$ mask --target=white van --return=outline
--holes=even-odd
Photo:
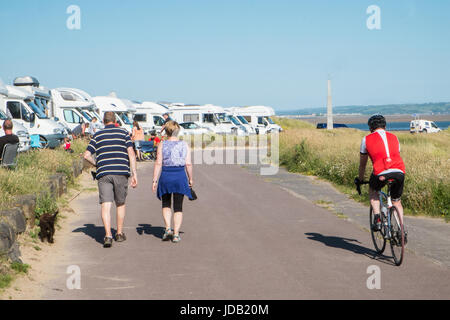
[[[131,119],[129,119],[127,115],[129,111],[128,107],[123,101],[123,100],[113,96],[98,96],[92,98],[96,106],[100,116],[103,118],[105,112],[111,111],[115,113],[116,117],[116,121],[121,127],[131,131],[132,127],[132,123]]]
[[[180,123],[193,122],[202,127],[208,128],[208,129],[217,134],[227,134],[246,135],[245,127],[234,124],[227,115],[224,109],[220,106],[208,105],[198,106],[200,105],[185,105],[181,106],[174,106],[170,107],[171,118]]]
[[[257,133],[262,134],[273,132],[281,132],[283,129],[270,118],[276,114],[273,108],[265,106],[249,106],[245,107],[235,108],[236,114],[243,116],[248,122],[248,123],[254,127]]]
[[[8,95],[6,96],[0,96],[0,110],[4,111],[8,117],[22,124],[28,131],[30,135],[38,135],[40,140],[41,147],[45,147],[54,148],[60,145],[63,141],[67,134],[64,127],[60,124],[48,118],[44,111],[35,104],[35,96],[31,93],[19,87],[11,86],[7,85]]]
[[[29,134],[27,130],[22,124],[18,122],[13,120],[13,134],[19,137],[19,147],[18,151],[23,152],[28,151],[31,147],[30,138]],[[5,132],[3,130],[3,125],[4,121],[8,119],[7,115],[2,111],[0,109],[0,137],[5,135]]]
[[[95,117],[101,122],[100,116],[95,114],[95,104],[91,97],[87,93],[81,94],[81,90],[72,88],[58,88],[51,90],[52,101],[49,109],[52,117],[56,120],[64,124],[72,130],[81,123],[86,122],[91,122],[92,118]]]
[[[133,120],[136,120],[143,128],[145,133],[148,134],[152,132],[159,132],[165,120],[162,116],[165,113],[169,112],[169,109],[162,105],[154,102],[144,102],[141,104],[136,104],[136,112]]]
[[[433,121],[425,120],[412,120],[410,123],[410,132],[413,133],[419,132],[422,133],[433,133],[440,132],[441,130]]]
[[[243,116],[238,114],[235,110],[239,108],[233,107],[231,108],[225,108],[225,110],[230,117],[230,119],[234,122],[232,123],[237,123],[243,126],[248,134],[255,134],[256,132],[255,128],[251,125],[249,123]]]

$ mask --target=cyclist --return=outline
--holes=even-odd
[[[369,180],[369,190],[370,200],[374,215],[373,227],[375,231],[381,230],[379,191],[388,183],[388,180],[394,180],[391,190],[392,202],[397,209],[400,217],[403,222],[403,209],[400,198],[403,192],[405,172],[405,166],[400,154],[400,145],[397,137],[393,134],[385,131],[386,123],[384,116],[379,114],[371,116],[368,121],[368,125],[371,133],[363,138],[360,149],[359,181],[363,181],[369,156],[373,165],[373,171]],[[406,228],[405,230],[405,242],[406,240]]]

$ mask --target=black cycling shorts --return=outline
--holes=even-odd
[[[391,188],[391,197],[393,201],[400,200],[402,195],[404,186],[404,174],[400,172],[394,172],[376,176],[372,173],[370,178],[369,183],[370,188],[376,191],[380,191],[388,182],[388,180],[393,179],[394,181]],[[386,177],[384,181],[381,181],[379,178],[382,176]]]

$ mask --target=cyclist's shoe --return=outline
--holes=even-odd
[[[375,231],[381,231],[381,221],[380,214],[375,214],[374,216],[374,220],[372,226],[372,230]]]

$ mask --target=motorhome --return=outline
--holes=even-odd
[[[208,105],[185,105],[181,106],[170,106],[170,116],[176,121],[180,123],[189,122],[193,122],[202,127],[206,127],[216,134],[228,134],[245,135],[246,131],[244,127],[233,123],[227,115],[224,109],[220,106]]]
[[[30,141],[30,137],[27,129],[19,122],[13,120],[13,132],[19,139],[19,152],[28,151],[31,147]],[[4,111],[0,110],[0,136],[2,136],[6,133],[3,130],[3,122],[9,118]],[[4,85],[0,80],[0,97],[7,98],[8,92]]]
[[[111,111],[115,113],[116,117],[116,122],[122,127],[130,131],[132,127],[132,121],[128,118],[127,114],[129,111],[129,109],[122,100],[116,97],[112,96],[98,96],[92,98],[98,110],[99,115],[103,118],[105,112]]]
[[[152,132],[159,132],[164,122],[163,114],[169,112],[168,108],[160,104],[153,102],[144,102],[141,104],[136,104],[136,112],[133,119],[137,121],[143,128],[145,133],[148,134]]]
[[[232,107],[230,108],[225,108],[225,110],[230,117],[230,119],[234,122],[236,122],[243,126],[246,130],[248,134],[255,134],[256,132],[255,128],[251,125],[249,123],[244,117],[244,116],[238,114],[237,110],[240,108],[236,107]]]
[[[56,120],[61,122],[72,130],[81,123],[86,122],[91,122],[94,117],[98,119],[101,123],[101,118],[95,111],[96,107],[95,103],[88,94],[81,90],[73,88],[58,88],[51,90],[52,101],[50,107],[49,106],[51,116]]]
[[[134,118],[134,116],[137,111],[137,106],[140,105],[140,102],[134,101],[134,102],[128,99],[121,99],[127,108],[127,112],[125,113],[121,113],[119,116],[123,119],[121,120],[125,121],[125,118],[132,122]]]
[[[35,104],[35,95],[20,87],[6,85],[7,95],[5,96],[0,96],[0,110],[4,111],[8,117],[22,124],[27,130],[30,135],[38,135],[40,142],[42,148],[47,147],[54,148],[61,144],[63,140],[67,135],[63,126],[53,120],[49,119],[43,110]]]
[[[412,120],[410,123],[410,132],[413,133],[433,133],[440,132],[441,130],[433,121],[425,120],[419,120],[415,119],[417,120]]]
[[[243,116],[247,120],[249,124],[253,126],[257,132],[257,133],[262,134],[273,132],[281,132],[283,129],[273,121],[271,117],[275,115],[275,112],[273,108],[265,106],[249,106],[245,107],[236,108],[235,112],[239,115]]]

